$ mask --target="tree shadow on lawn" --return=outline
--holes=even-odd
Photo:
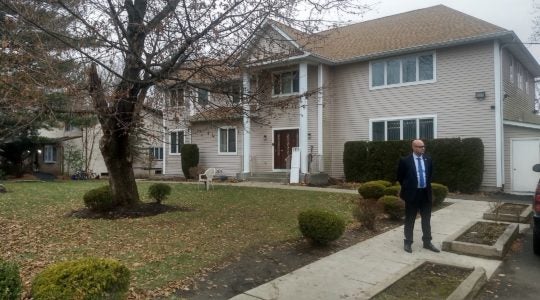
[[[119,207],[114,210],[105,212],[96,212],[86,208],[82,208],[77,210],[73,210],[65,215],[67,217],[71,217],[83,219],[115,219],[148,217],[170,212],[182,211],[187,212],[194,211],[194,209],[189,207],[168,205],[164,204],[159,204],[155,202],[150,203],[141,203],[132,207]]]

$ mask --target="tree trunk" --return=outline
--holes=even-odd
[[[133,160],[131,154],[128,135],[126,134],[120,135],[120,132],[113,133],[111,134],[104,130],[104,134],[100,142],[100,149],[109,173],[109,182],[112,193],[115,200],[120,206],[133,206],[139,203],[139,195],[132,166]]]

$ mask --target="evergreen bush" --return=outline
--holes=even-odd
[[[19,300],[21,295],[22,287],[22,283],[20,277],[19,270],[18,266],[14,263],[6,261],[0,259],[0,299],[5,300]]]
[[[405,203],[396,196],[391,195],[387,195],[382,197],[378,200],[383,209],[384,212],[393,220],[402,220],[405,215]]]
[[[401,187],[400,185],[393,185],[395,186],[391,186],[384,189],[383,192],[384,195],[393,196],[399,197],[399,194]]]
[[[164,200],[167,196],[171,194],[171,189],[170,185],[163,183],[155,183],[150,186],[148,192],[149,196],[153,199],[159,204],[161,204],[162,200]]]
[[[377,183],[383,185],[385,188],[388,187],[392,186],[392,183],[390,181],[384,180],[377,180],[373,181],[370,181],[365,183]]]
[[[448,193],[448,188],[444,185],[437,183],[433,183],[431,184],[432,190],[432,200],[433,206],[437,206],[443,203]]]
[[[314,243],[324,245],[338,239],[343,233],[346,225],[344,219],[335,213],[324,210],[316,209],[304,211],[298,215],[298,221],[300,230],[304,236],[309,239]]]
[[[384,195],[384,190],[386,187],[382,184],[378,182],[369,182],[362,184],[358,189],[358,191],[363,198],[366,199],[378,199]]]
[[[199,147],[195,144],[184,144],[181,148],[181,160],[182,170],[184,175],[186,179],[193,179],[194,177],[190,173],[190,169],[197,166],[199,163]]]
[[[45,269],[36,276],[32,284],[32,296],[34,300],[51,299],[109,299],[113,300],[126,298],[130,280],[130,271],[124,266],[118,262],[110,259],[88,258],[77,260],[58,263],[50,266]]]
[[[115,203],[109,186],[104,186],[90,190],[84,194],[83,199],[86,207],[93,211],[102,212],[109,211],[116,207],[116,203]]]

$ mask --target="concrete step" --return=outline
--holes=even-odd
[[[262,172],[258,173],[253,173],[244,178],[248,181],[261,182],[272,182],[283,183],[287,183],[289,179],[289,173],[287,172]]]

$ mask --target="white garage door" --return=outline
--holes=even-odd
[[[512,140],[512,190],[515,192],[534,192],[537,184],[540,177],[540,173],[532,171],[533,165],[540,163],[540,139],[521,139],[519,140]]]

